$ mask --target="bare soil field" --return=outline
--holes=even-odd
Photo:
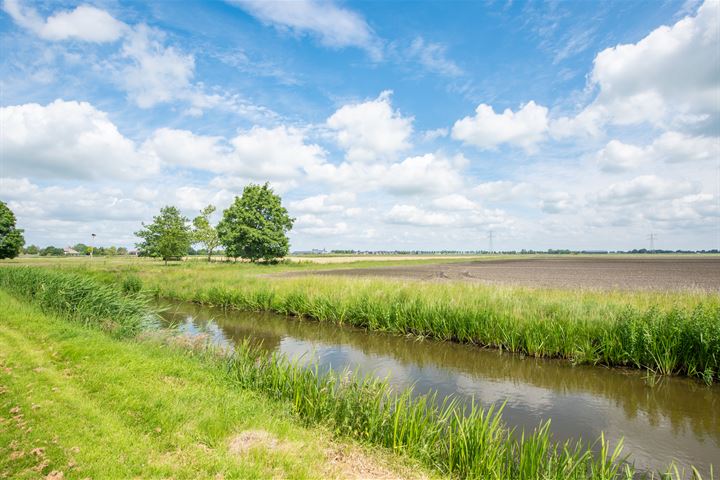
[[[378,255],[339,255],[327,256],[323,255],[313,256],[291,256],[285,258],[291,261],[298,262],[325,264],[345,263],[354,262],[380,262],[397,261],[420,260],[451,260],[472,257],[471,255]]]
[[[490,260],[443,264],[381,267],[327,270],[307,273],[314,275],[336,275],[360,277],[383,277],[424,280],[428,281],[457,280],[480,282],[491,284],[502,284],[554,288],[579,288],[609,290],[691,290],[720,291],[720,257],[654,258],[636,258],[579,258]]]

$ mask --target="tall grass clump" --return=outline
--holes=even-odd
[[[683,297],[679,295],[646,294],[634,296],[597,292],[569,292],[449,283],[444,285],[394,281],[329,278],[277,279],[250,278],[232,285],[220,283],[200,288],[179,289],[171,282],[154,288],[158,295],[243,310],[265,310],[340,324],[347,324],[376,331],[433,338],[498,348],[535,357],[567,358],[574,362],[647,369],[660,374],[694,376],[711,383],[720,379],[720,299],[711,295]]]
[[[30,301],[44,310],[66,315],[84,324],[99,327],[121,336],[133,335],[155,323],[155,317],[149,308],[147,299],[136,295],[124,295],[112,286],[100,283],[86,276],[58,271],[29,267],[0,267],[0,288]]]
[[[320,373],[317,368],[306,368],[278,354],[265,351],[246,340],[223,360],[231,378],[241,387],[261,392],[273,398],[290,402],[294,412],[308,424],[325,425],[339,435],[348,436],[415,458],[445,475],[457,478],[528,479],[624,479],[637,478],[637,473],[622,455],[622,442],[612,448],[602,435],[592,446],[578,441],[554,442],[547,422],[541,423],[533,432],[516,432],[508,428],[501,420],[502,407],[484,409],[473,403],[463,404],[451,398],[439,403],[436,394],[416,396],[411,390],[395,391],[386,382],[370,377],[361,377],[348,371]]]
[[[133,274],[127,274],[123,279],[121,283],[121,288],[123,293],[131,295],[133,294],[137,294],[141,291],[143,286],[142,281],[137,275]]]

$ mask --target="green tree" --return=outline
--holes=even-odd
[[[203,245],[207,251],[207,258],[210,263],[213,251],[220,243],[217,230],[210,224],[210,216],[216,211],[216,207],[212,205],[209,205],[201,211],[201,214],[193,219],[193,224],[194,228],[193,235],[193,239],[195,243],[199,243]]]
[[[154,217],[153,222],[148,225],[143,224],[144,228],[134,234],[144,240],[136,245],[142,255],[162,258],[166,264],[169,259],[176,257],[181,257],[187,254],[192,240],[188,219],[182,215],[175,206],[167,206],[162,208],[159,215]]]
[[[83,255],[89,255],[89,247],[83,243],[79,243],[75,245],[72,248],[80,254]]]
[[[287,210],[282,206],[280,197],[266,183],[262,186],[253,184],[246,186],[243,191],[242,197],[236,197],[232,205],[224,211],[222,219],[218,225],[217,229],[220,241],[225,247],[227,255],[235,258],[240,257],[249,259],[254,262],[261,258],[267,261],[288,255],[289,249],[289,240],[286,234],[292,227],[294,219],[289,216]]]
[[[117,252],[118,255],[127,255],[128,253],[128,252],[127,248],[123,247],[118,247]]]
[[[61,248],[52,246],[48,246],[41,250],[40,251],[40,255],[43,256],[63,256],[65,251]]]
[[[13,258],[17,256],[22,252],[22,248],[24,244],[23,229],[16,229],[16,218],[12,211],[7,206],[5,202],[0,201],[0,259]]]
[[[37,255],[39,252],[39,247],[38,247],[35,245],[31,245],[27,247],[26,246],[24,253],[30,255]]]

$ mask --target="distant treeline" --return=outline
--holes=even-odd
[[[719,249],[703,250],[663,250],[659,249],[651,250],[643,248],[644,249],[622,250],[579,250],[561,249],[531,250],[523,249],[518,251],[514,250],[495,251],[491,252],[487,250],[382,250],[378,251],[358,250],[332,250],[328,252],[315,250],[313,251],[297,251],[292,253],[297,255],[326,253],[338,255],[469,255],[492,254],[515,255],[542,254],[715,254],[720,253]]]
[[[93,255],[101,256],[130,255],[138,255],[138,252],[134,250],[129,250],[125,247],[117,247],[113,246],[105,247],[104,246],[92,247],[80,243],[73,246],[61,248],[62,247],[49,246],[42,248],[35,245],[30,245],[22,249],[25,255],[54,256],[89,256],[92,249]],[[207,249],[195,249],[191,247],[187,250],[187,255],[198,255],[203,256],[207,255]],[[220,250],[214,250],[213,255],[224,255],[224,251]],[[143,256],[141,251],[138,256]]]
[[[107,256],[112,255],[127,255],[131,252],[125,247],[117,247],[113,246],[105,247],[101,246],[97,247],[91,247],[81,243],[73,246],[63,248],[54,246],[49,246],[42,248],[35,245],[29,245],[23,249],[23,253],[27,255],[53,256],[76,255],[90,255],[91,251],[95,255]]]

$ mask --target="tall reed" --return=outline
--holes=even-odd
[[[674,301],[677,297],[660,295],[639,297],[637,301],[613,300],[612,295],[599,292],[565,292],[456,284],[439,285],[385,280],[364,280],[326,277],[322,279],[271,279],[251,278],[231,285],[220,283],[177,289],[172,280],[155,286],[155,293],[162,296],[245,310],[265,310],[396,334],[422,336],[499,348],[531,356],[568,358],[574,362],[648,369],[661,374],[697,376],[709,384],[720,379],[720,298],[707,295],[691,302]]]
[[[0,288],[27,299],[44,310],[63,314],[85,324],[99,327],[121,336],[131,336],[155,323],[157,317],[149,310],[147,298],[136,294],[124,295],[112,286],[100,283],[86,276],[32,267],[0,267]]]
[[[440,403],[435,394],[415,396],[411,390],[395,391],[386,382],[370,377],[361,377],[348,371],[323,373],[289,361],[283,356],[263,350],[246,341],[235,348],[231,355],[223,360],[231,378],[241,387],[262,392],[274,398],[291,402],[294,412],[307,423],[329,426],[336,434],[354,437],[371,444],[382,446],[417,459],[444,474],[459,478],[523,479],[623,479],[638,478],[638,474],[622,455],[622,442],[612,447],[602,435],[592,446],[578,441],[553,442],[548,421],[540,424],[533,432],[514,432],[501,421],[502,407],[483,409],[473,403],[466,405],[449,398]],[[679,472],[666,478],[684,478]]]

